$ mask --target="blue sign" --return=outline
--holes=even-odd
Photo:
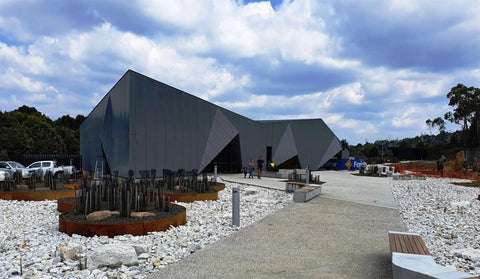
[[[337,168],[337,170],[349,170],[353,171],[355,170],[359,170],[361,166],[366,166],[365,161],[365,159],[361,158],[357,158],[353,159],[339,159],[336,166]]]

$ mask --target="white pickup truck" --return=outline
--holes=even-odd
[[[41,170],[42,173],[45,174],[49,171],[53,173],[54,177],[59,179],[63,177],[63,175],[67,175],[68,176],[72,175],[75,171],[75,170],[74,166],[57,166],[56,161],[51,161],[53,160],[47,161],[38,161],[31,164],[27,167],[32,172],[38,172]]]

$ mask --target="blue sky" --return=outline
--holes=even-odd
[[[336,0],[233,1],[227,0],[107,1],[0,0],[0,110],[9,111],[23,105],[33,106],[53,119],[66,115],[88,114],[98,102],[127,70],[131,69],[256,120],[277,119],[322,118],[339,138],[353,144],[384,139],[399,139],[430,133],[424,121],[442,116],[450,109],[446,95],[457,83],[480,88],[480,7],[476,0],[464,1],[374,0],[370,1]],[[447,131],[459,130],[459,125],[448,124]]]

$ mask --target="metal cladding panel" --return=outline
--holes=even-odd
[[[203,170],[230,142],[235,136],[239,134],[238,130],[233,125],[228,118],[224,115],[220,109],[217,109],[215,115],[208,139],[207,141],[199,170]]]
[[[165,115],[164,119],[166,128],[164,136],[165,140],[165,145],[166,153],[165,151],[166,161],[166,165],[163,166],[162,169],[174,169],[175,167],[174,162],[175,164],[175,147],[174,128],[175,124],[174,107],[174,97],[171,93],[166,90],[164,90],[161,94],[163,98],[161,99],[164,103]]]
[[[309,167],[312,169],[317,169],[325,163],[328,159],[324,159],[326,152],[332,152],[332,156],[340,151],[341,151],[341,144],[336,146],[335,142],[341,143],[340,142],[333,133],[321,119],[313,119],[309,120],[296,120],[290,122],[297,147],[299,160],[302,167]]]
[[[182,95],[182,101],[180,105],[182,106],[183,115],[182,124],[180,128],[182,129],[182,135],[183,135],[181,143],[182,144],[181,149],[182,147],[181,165],[183,166],[186,164],[183,162],[189,162],[191,165],[191,141],[190,143],[192,137],[191,132],[191,125],[192,127],[191,120],[191,98],[189,98],[185,95]],[[190,165],[188,168],[191,169]]]
[[[150,95],[151,89],[147,87],[146,82],[143,82],[137,78],[132,81],[132,90],[134,102],[133,110],[133,115],[135,115],[134,130],[133,128],[134,133],[138,136],[145,136],[147,129],[147,119],[146,112],[151,108],[151,104],[152,100]]]
[[[132,164],[132,168],[131,169],[135,171],[135,174],[137,174],[138,170],[142,170],[146,169],[146,155],[145,148],[146,150],[145,143],[145,136],[144,136],[137,134],[133,134],[131,138],[133,139],[132,143],[133,153],[135,154],[133,158],[135,159],[134,164]]]
[[[80,152],[82,156],[82,167],[88,170],[93,170],[95,166],[95,161],[98,154],[101,154],[101,143],[99,140],[99,134],[101,130],[103,123],[103,116],[101,112],[106,106],[106,100],[104,99],[96,106],[96,110],[92,111],[89,115],[83,122],[80,127]]]
[[[113,115],[111,102],[111,98],[109,96],[106,107],[103,120],[102,129],[100,133],[100,139],[102,151],[103,158],[102,159],[102,165],[108,164],[108,162],[112,161],[114,152],[114,146],[113,148],[114,141],[113,134],[112,129],[113,131]]]
[[[199,103],[198,124],[198,143],[199,145],[196,154],[197,154],[198,162],[197,168],[200,172],[202,169],[202,162],[205,152],[206,147],[208,143],[209,137],[211,132],[210,132],[214,125],[214,120],[217,107],[212,105],[213,106],[207,106],[201,102]]]
[[[183,130],[182,126],[187,123],[183,123],[183,115],[182,98],[182,94],[173,94],[174,98],[174,109],[175,107],[174,114],[173,126],[174,140],[174,146],[175,154],[173,159],[174,161],[174,169],[180,168],[183,164],[182,160],[183,156],[183,146],[182,142],[183,136]]]
[[[277,146],[275,147],[273,155],[272,160],[278,165],[292,158],[293,157],[298,155],[298,153],[295,141],[292,130],[290,125],[287,125],[286,130],[285,128],[284,133],[279,142]]]
[[[266,134],[264,126],[258,122],[242,116],[222,108],[219,108],[232,124],[239,132],[239,136],[241,153],[242,165],[247,166],[250,159],[256,161],[258,155],[263,155],[265,151],[265,148],[263,143],[264,139],[264,135]]]
[[[317,169],[324,165],[324,164],[336,154],[343,149],[340,141],[334,136],[333,136],[331,140],[330,144],[324,152],[318,165],[317,164]]]
[[[110,128],[109,135],[103,135],[111,138],[108,140],[109,148],[105,154],[110,166],[128,165],[128,153],[124,150],[128,150],[129,142],[128,136],[129,130],[129,87],[130,77],[128,71],[106,95],[92,111],[82,124],[80,130],[82,162],[85,169],[92,171],[94,170],[96,161],[102,159],[102,146],[101,138],[104,125]],[[110,118],[105,124],[105,115]],[[110,107],[107,112],[108,101]]]
[[[202,126],[200,122],[199,115],[201,113],[198,99],[190,98],[190,103],[191,107],[189,113],[190,120],[188,120],[189,140],[190,148],[189,152],[189,156],[188,156],[192,166],[192,169],[198,169],[201,162],[201,146],[199,137],[200,133],[200,130]]]
[[[130,117],[130,75],[126,74],[112,89],[110,93],[112,108],[112,126],[113,144],[111,154],[106,156],[111,170],[128,169],[129,163],[129,152],[128,152],[130,144],[129,139],[130,127],[129,123]]]

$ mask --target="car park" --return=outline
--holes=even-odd
[[[31,174],[30,170],[20,163],[15,161],[0,161],[0,170],[5,172],[9,174],[9,177],[13,177],[13,176],[16,171],[20,171],[22,174],[22,178],[29,178]]]

